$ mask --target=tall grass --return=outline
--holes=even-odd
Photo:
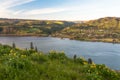
[[[42,53],[32,49],[33,50],[22,50],[10,47],[11,46],[4,45],[0,45],[0,80],[120,80],[120,74],[116,72],[115,71],[110,69],[106,66],[102,64],[97,64],[91,63],[93,64],[88,64],[88,63],[84,58],[74,57],[73,59],[69,58],[62,52],[51,51],[47,54]]]

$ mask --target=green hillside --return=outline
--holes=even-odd
[[[14,44],[13,47],[13,48],[9,46],[5,45],[0,45],[0,80],[120,80],[120,73],[116,71],[110,69],[106,66],[103,64],[99,64],[89,63],[83,58],[78,56],[77,58],[75,55],[73,59],[69,58],[62,52],[51,51],[47,54],[41,53],[43,52],[38,52],[34,50],[24,50],[16,49]]]

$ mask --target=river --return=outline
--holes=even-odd
[[[67,56],[71,57],[75,54],[76,54],[78,58],[79,57],[81,56],[87,59],[90,58],[92,58],[93,61],[98,64],[105,64],[111,68],[111,69],[120,70],[120,44],[116,44],[100,42],[88,42],[84,41],[70,40],[66,38],[65,39],[49,37],[0,37],[0,43],[3,44],[12,45],[13,41],[15,43],[17,47],[22,49],[29,48],[30,46],[30,42],[33,42],[34,46],[38,46],[37,47],[39,51],[47,52],[51,50],[63,51],[65,52]]]

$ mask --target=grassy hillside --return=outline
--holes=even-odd
[[[97,20],[91,20],[87,22],[88,25],[95,26],[100,28],[109,29],[120,29],[120,18],[114,17],[104,17],[106,18],[101,18]]]
[[[62,37],[62,38],[66,37],[72,39],[82,40],[91,41],[98,41],[107,42],[120,43],[120,18],[114,17],[104,17],[106,18],[102,18],[95,20],[85,21],[87,22],[81,21],[80,23],[78,22],[59,21],[51,20],[31,20],[13,19],[0,19],[0,36],[47,36]]]
[[[77,23],[69,27],[64,28],[63,30],[59,31],[55,34],[53,34],[54,36],[67,37],[72,39],[85,40],[92,41],[96,41],[111,42],[119,42],[120,44],[120,18],[110,17],[104,17],[106,18],[101,18],[96,20],[92,20],[80,23]]]
[[[19,35],[24,36],[24,35],[28,36],[26,35],[31,36],[46,36],[50,35],[55,32],[58,31],[59,31],[68,26],[74,24],[73,22],[60,21],[50,20],[52,21],[46,20],[30,20],[14,19],[0,19],[0,34],[3,35],[9,35],[7,36],[12,35],[14,36],[15,35],[21,36]]]
[[[88,62],[83,58],[77,57],[75,55],[73,59],[68,58],[63,52],[59,52],[51,51],[47,54],[41,53],[42,52],[37,52],[34,50],[21,50],[14,48],[11,47],[6,45],[0,45],[0,80],[120,80],[120,73],[116,72],[113,70],[109,69],[109,68],[102,64],[97,64],[91,63],[93,64],[88,64]],[[14,45],[13,47],[15,47]]]

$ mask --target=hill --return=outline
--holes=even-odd
[[[53,33],[57,31],[59,31],[66,27],[67,26],[75,24],[72,22],[63,21],[59,21],[51,20],[52,21],[46,20],[33,20],[17,19],[11,19],[1,18],[0,21],[0,35],[2,36],[6,35],[7,36],[11,36],[9,35],[14,36],[47,36],[52,34],[50,33]]]
[[[116,17],[104,17],[106,18],[95,19],[97,20],[83,21],[78,21],[72,22],[68,21],[50,20],[36,20],[18,19],[12,19],[0,18],[0,36],[47,36],[60,37],[64,38],[64,37],[72,39],[80,40],[93,41],[98,41],[107,42],[120,43],[120,18]]]
[[[103,64],[95,64],[92,62],[88,63],[84,58],[75,56],[74,56],[73,60],[72,58],[69,58],[62,52],[51,51],[47,54],[41,53],[43,52],[38,52],[32,49],[33,50],[24,50],[16,49],[15,46],[11,47],[7,45],[0,45],[0,80],[120,80],[120,73],[110,69],[106,66]]]
[[[106,18],[101,18],[96,20],[92,20],[80,23],[77,23],[69,27],[64,28],[63,30],[55,34],[53,34],[54,36],[67,37],[73,39],[82,40],[95,41],[110,42],[120,42],[120,18],[114,17],[104,17]]]
[[[116,17],[104,17],[106,18],[102,18],[95,20],[91,20],[85,23],[91,26],[95,26],[101,28],[108,29],[112,28],[110,29],[120,29],[120,18]]]

